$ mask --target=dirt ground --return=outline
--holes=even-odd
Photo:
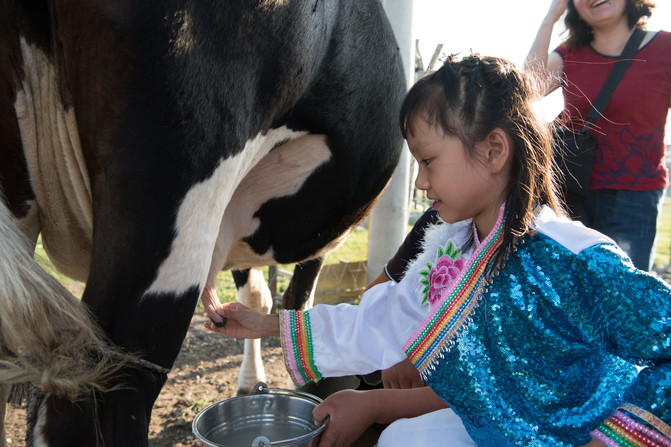
[[[180,353],[166,383],[154,406],[149,433],[149,447],[176,447],[203,446],[191,432],[191,423],[198,412],[212,403],[235,396],[237,392],[237,378],[243,350],[243,342],[211,332],[202,327],[207,318],[203,315],[195,315]],[[293,389],[293,384],[284,366],[279,338],[262,339],[262,353],[269,387]],[[7,447],[25,447],[25,410],[9,406],[6,418]],[[656,272],[668,282],[671,282],[671,268],[667,267]],[[367,440],[360,445],[373,445]]]
[[[202,315],[195,315],[180,353],[166,383],[154,406],[149,433],[149,447],[183,447],[204,445],[196,439],[191,430],[191,424],[195,415],[209,404],[235,396],[237,392],[237,378],[243,350],[243,342],[210,332],[203,327],[206,317]],[[286,388],[293,389],[293,384],[284,366],[279,338],[262,340],[262,350],[268,385],[272,388]],[[6,429],[7,447],[25,447],[25,410],[9,406],[6,418]]]

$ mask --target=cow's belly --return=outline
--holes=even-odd
[[[58,269],[70,277],[83,281],[88,277],[92,236],[92,204],[90,183],[86,166],[82,155],[74,110],[66,110],[61,103],[55,70],[45,54],[21,38],[21,44],[25,77],[22,88],[17,94],[14,104],[32,187],[36,198],[36,218],[26,232],[31,239],[40,231],[45,249]]]
[[[259,162],[249,173],[237,188],[225,213],[220,230],[219,239],[213,259],[213,271],[224,269],[236,269],[274,264],[272,247],[266,253],[256,253],[242,240],[252,235],[259,226],[259,219],[254,217],[255,212],[267,201],[276,198],[293,195],[299,191],[308,177],[321,165],[329,160],[331,154],[323,135],[304,135],[277,147]],[[234,235],[233,243],[227,253],[222,252],[228,235]],[[306,207],[306,214],[311,211]]]
[[[241,240],[254,232],[260,223],[253,215],[261,205],[269,199],[292,194],[299,190],[310,174],[320,165],[328,160],[331,155],[323,136],[309,135],[303,132],[280,127],[259,135],[247,142],[244,151],[234,157],[223,160],[210,178],[192,187],[183,200],[177,216],[177,231],[169,256],[160,266],[157,278],[150,287],[149,292],[180,291],[192,286],[203,286],[206,280],[213,278],[223,268],[240,268],[274,263],[271,250],[267,253],[254,253]],[[207,272],[207,277],[201,276],[202,271]]]

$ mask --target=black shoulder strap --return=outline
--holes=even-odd
[[[623,75],[630,64],[640,45],[646,33],[642,28],[635,27],[634,31],[630,37],[626,45],[611,71],[600,92],[593,104],[585,119],[587,123],[585,127],[589,127],[594,122],[598,120],[604,110]]]

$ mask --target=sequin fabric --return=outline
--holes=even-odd
[[[620,249],[610,244],[600,244],[584,250],[576,255],[542,233],[523,238],[483,295],[476,310],[451,349],[440,358],[428,378],[428,383],[460,416],[473,440],[480,446],[581,446],[590,441],[590,432],[611,416],[621,404],[628,403],[646,410],[667,424],[671,423],[671,290],[667,284],[646,273],[636,270]]]

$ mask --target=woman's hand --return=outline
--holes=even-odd
[[[540,82],[539,87],[543,95],[547,95],[554,91],[561,86],[561,80],[563,77],[563,60],[557,53],[549,51],[553,30],[556,23],[562,16],[567,8],[569,0],[552,0],[549,10],[541,23],[524,64],[524,70],[534,74]]]
[[[384,388],[389,389],[397,389],[416,388],[424,386],[423,382],[418,371],[409,359],[407,359],[387,369],[382,371],[382,380]]]
[[[316,422],[322,423],[328,415],[327,425],[321,436],[318,447],[350,447],[374,421],[374,397],[368,391],[343,390],[329,396],[313,410],[313,416]]]
[[[227,335],[236,338],[252,339],[279,335],[279,319],[278,315],[272,314],[267,314],[256,311],[238,302],[224,303],[217,312],[225,321],[225,326],[218,327],[208,321],[204,325],[207,329]]]
[[[589,443],[584,445],[583,447],[606,447],[606,444],[601,441],[597,439],[592,439]]]
[[[553,24],[557,22],[561,17],[566,10],[568,6],[568,0],[552,0],[550,7],[546,15],[545,19]]]

